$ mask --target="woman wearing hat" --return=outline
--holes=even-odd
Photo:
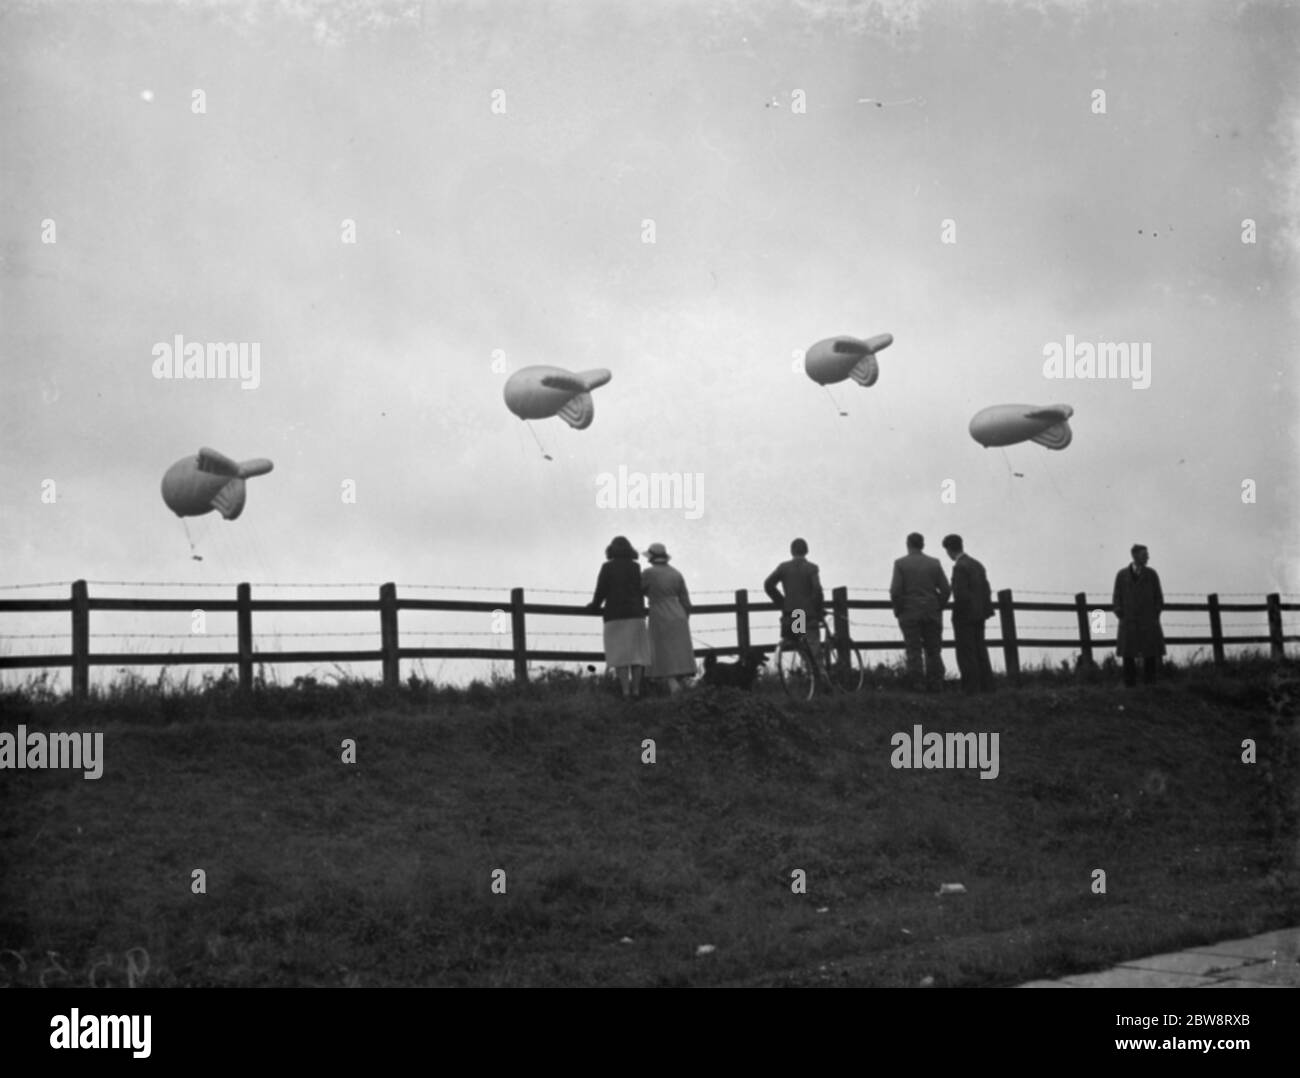
[[[648,673],[649,678],[665,678],[671,694],[676,695],[682,688],[682,679],[694,676],[696,669],[689,626],[691,603],[685,580],[680,572],[668,565],[670,557],[662,543],[653,543],[645,553],[651,564],[642,574],[642,588],[649,601],[649,631],[652,661]]]
[[[616,669],[624,698],[638,698],[641,693],[642,675],[650,660],[650,647],[647,635],[640,568],[636,550],[627,538],[618,535],[606,549],[606,561],[599,573],[594,597],[587,609],[604,614],[604,647],[607,665]]]

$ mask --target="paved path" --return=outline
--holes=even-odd
[[[1066,977],[1059,980],[1038,980],[1019,986],[1026,988],[1295,988],[1300,987],[1300,927],[1266,933],[1255,937],[1199,946],[1180,952],[1155,955],[1126,962],[1109,970]]]

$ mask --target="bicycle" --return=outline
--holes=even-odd
[[[823,693],[854,692],[860,690],[865,682],[865,668],[860,651],[851,641],[847,641],[847,659],[840,654],[840,643],[825,616],[819,620],[817,634],[821,642],[814,657],[807,636],[792,638],[783,637],[775,650],[774,659],[783,688],[792,698],[811,699],[820,688]]]

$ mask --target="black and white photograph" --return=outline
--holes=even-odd
[[[149,1025],[123,1020],[136,996],[93,989],[240,989],[220,997],[255,1013],[259,988],[1143,988],[1161,1004],[1106,1003],[1084,1032],[1104,1055],[1251,1053],[1250,1005],[1163,989],[1300,987],[1300,65],[1300,6],[1287,0],[103,0],[10,0],[0,17],[0,984],[54,1009],[21,1034],[52,1055],[149,1055]],[[979,1008],[1050,1007],[1106,997],[1025,992]]]

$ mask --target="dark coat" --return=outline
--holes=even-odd
[[[951,594],[949,582],[938,559],[915,551],[895,561],[890,591],[891,600],[896,618],[910,621],[939,616]]]
[[[818,566],[802,556],[797,556],[780,564],[764,581],[764,590],[771,601],[781,607],[784,615],[788,616],[799,610],[804,612],[805,620],[814,623],[824,615],[824,594],[820,580]]]
[[[1113,596],[1114,611],[1118,620],[1117,653],[1122,658],[1162,656],[1167,652],[1159,620],[1164,604],[1163,593],[1158,575],[1155,570],[1145,566],[1135,577],[1131,565],[1117,573]]]
[[[952,620],[954,624],[981,624],[996,612],[985,568],[982,564],[968,554],[963,553],[954,563],[952,573]]]
[[[646,613],[642,590],[641,570],[636,558],[614,557],[604,563],[599,572],[594,598],[587,608],[594,611],[601,610],[604,622],[645,617]]]

